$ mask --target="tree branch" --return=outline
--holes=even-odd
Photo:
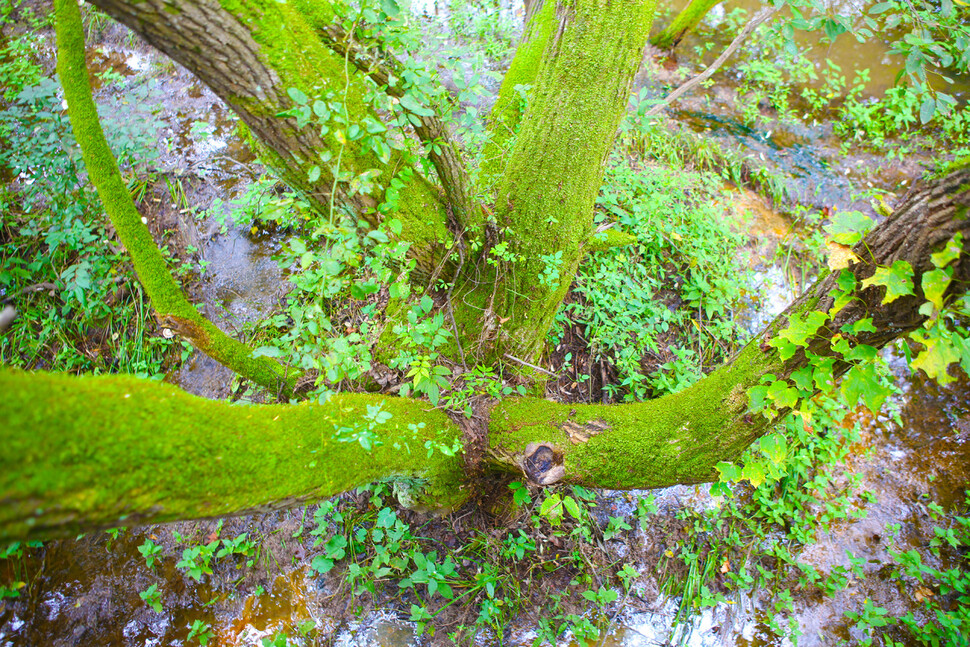
[[[660,103],[648,110],[644,116],[654,116],[677,100],[692,88],[706,80],[716,72],[756,28],[768,20],[778,11],[778,7],[769,6],[764,8],[752,17],[742,30],[716,60],[700,74],[692,78],[673,91]]]
[[[29,373],[0,367],[0,493],[0,542],[70,536],[97,529],[265,511],[302,505],[383,478],[413,479],[408,493],[414,506],[442,507],[459,504],[467,494],[461,490],[463,464],[460,456],[448,456],[435,448],[429,456],[426,445],[451,447],[462,434],[446,415],[412,399],[356,394],[332,396],[325,404],[239,406],[189,395],[173,386],[126,376],[77,377],[61,374]],[[375,447],[367,452],[354,434],[370,433]]]
[[[150,299],[160,323],[180,334],[209,356],[242,376],[284,396],[290,396],[301,373],[292,371],[267,357],[254,358],[250,348],[227,335],[206,319],[187,300],[170,272],[147,227],[144,223],[118,170],[116,161],[104,136],[93,99],[89,76],[86,68],[83,25],[76,0],[55,0],[56,31],[58,51],[57,68],[67,100],[69,118],[89,176],[121,241],[131,256],[138,277]]]
[[[411,123],[417,137],[428,146],[430,158],[441,180],[446,199],[451,206],[459,231],[469,227],[469,215],[480,211],[480,207],[471,197],[469,180],[458,143],[453,140],[447,128],[437,115],[423,116],[401,107],[419,121],[418,125]],[[353,39],[352,35],[335,22],[316,29],[322,42],[339,55],[346,56],[357,69],[370,78],[389,95],[399,99],[405,96],[406,90],[402,87],[403,71],[397,61],[372,49],[360,46]],[[397,78],[398,82],[392,82],[392,77]]]
[[[646,488],[715,480],[717,462],[735,460],[754,441],[768,431],[775,420],[748,414],[748,390],[769,373],[782,380],[809,363],[806,351],[818,357],[833,357],[832,376],[836,379],[851,367],[831,346],[838,333],[854,347],[864,344],[877,349],[921,326],[929,318],[918,311],[925,299],[920,287],[922,274],[933,269],[931,254],[943,248],[958,232],[963,234],[964,249],[951,265],[953,277],[943,298],[954,301],[970,288],[970,169],[962,169],[910,195],[891,217],[872,230],[853,250],[862,260],[851,267],[858,287],[877,269],[903,259],[913,267],[914,294],[883,304],[884,287],[857,288],[850,303],[836,313],[809,342],[808,348],[785,360],[767,343],[778,336],[793,316],[812,311],[828,312],[835,300],[839,272],[828,272],[726,365],[686,390],[648,402],[610,406],[566,404],[526,398],[505,400],[493,408],[489,425],[489,460],[495,468],[522,473],[541,485],[562,482],[617,489]],[[873,330],[851,333],[854,323],[871,317]]]

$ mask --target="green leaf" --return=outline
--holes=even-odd
[[[936,269],[923,274],[921,282],[925,298],[935,307],[936,311],[941,311],[943,308],[943,299],[944,293],[951,281],[952,269]]]
[[[792,316],[788,321],[788,327],[778,333],[777,337],[768,342],[768,346],[773,346],[778,349],[782,359],[787,359],[795,353],[782,342],[778,341],[779,338],[785,339],[795,346],[808,347],[808,341],[828,319],[829,315],[814,309],[814,311]],[[785,357],[785,353],[792,353]]]
[[[715,465],[720,475],[719,480],[723,482],[733,482],[738,480],[741,476],[741,469],[732,463],[721,461]]]
[[[308,104],[308,99],[307,95],[297,88],[291,87],[287,89],[287,93],[292,100],[296,103],[302,106]]]
[[[935,267],[942,268],[946,266],[958,258],[962,249],[962,240],[963,236],[962,232],[957,232],[953,238],[947,243],[944,249],[931,255],[931,260]]]
[[[777,408],[793,408],[797,403],[799,396],[798,392],[795,388],[788,386],[787,382],[783,380],[778,380],[768,386],[767,395],[770,399],[774,401]]]
[[[575,520],[582,520],[582,515],[579,506],[575,499],[569,496],[563,497],[563,503],[566,510]]]
[[[940,330],[938,325],[930,332],[919,331],[912,333],[911,338],[926,347],[920,352],[910,365],[914,369],[922,369],[929,378],[936,380],[941,386],[956,380],[947,371],[948,366],[961,360],[961,348],[955,345],[949,334]]]
[[[889,267],[878,267],[872,276],[862,282],[863,289],[874,285],[886,287],[886,293],[881,304],[888,304],[903,296],[914,294],[912,277],[913,269],[907,261],[897,260]]]
[[[253,350],[252,357],[275,357],[277,358],[281,356],[281,352],[279,348],[271,346],[261,346]]]
[[[427,117],[433,116],[434,112],[428,108],[421,105],[411,94],[405,94],[400,99],[400,105],[408,111],[417,115]],[[420,126],[420,122],[416,125]]]
[[[833,241],[843,245],[851,246],[860,241],[874,224],[872,218],[858,211],[838,211],[829,224],[823,228],[830,236]]]
[[[804,366],[791,374],[791,379],[799,390],[808,394],[811,395],[813,388],[812,378],[813,374],[813,369],[809,366]]]
[[[382,0],[380,2],[382,11],[390,18],[395,19],[400,13],[401,9],[397,0]]]
[[[936,109],[936,101],[934,97],[929,96],[925,98],[920,107],[920,119],[922,124],[926,124],[933,119]]]
[[[760,451],[776,466],[782,465],[787,455],[787,442],[784,436],[777,433],[773,433],[761,438],[760,443]]]
[[[320,166],[315,165],[309,170],[308,175],[308,182],[315,183],[320,178],[321,174],[321,170]]]
[[[765,472],[763,463],[759,461],[750,461],[742,468],[741,478],[746,479],[750,482],[752,486],[757,487],[764,483],[765,479]]]
[[[857,335],[861,332],[876,332],[876,329],[872,323],[872,318],[868,317],[852,323],[848,323],[842,326],[842,331],[852,335]]]
[[[862,401],[873,414],[878,413],[884,401],[889,394],[889,389],[880,384],[876,373],[875,366],[871,363],[855,366],[844,376],[841,387],[841,391],[848,405],[854,407]]]

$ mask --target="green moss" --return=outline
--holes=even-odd
[[[493,410],[490,426],[490,451],[508,468],[531,442],[551,442],[563,451],[567,481],[589,486],[622,489],[658,487],[680,483],[707,482],[716,478],[715,465],[722,460],[733,460],[766,430],[766,421],[759,419],[746,420],[747,389],[758,382],[760,376],[775,369],[775,364],[752,343],[734,361],[685,391],[643,403],[612,405],[573,405],[526,398],[502,402]],[[567,432],[568,424],[582,426],[605,427],[605,431],[592,435],[588,440],[573,442]]]
[[[425,507],[449,507],[461,501],[462,460],[435,452],[429,457],[423,443],[430,440],[449,445],[462,434],[446,415],[414,400],[365,395],[335,395],[325,404],[241,406],[194,397],[172,386],[124,376],[78,377],[0,369],[0,416],[5,421],[0,431],[0,498],[0,541],[72,534],[86,529],[232,514],[256,508],[320,499],[378,479],[398,477],[421,478],[428,484],[418,502]],[[368,453],[357,441],[341,442],[335,439],[336,429],[366,429],[368,408],[379,406],[392,417],[373,430],[384,443]]]
[[[498,186],[494,219],[509,233],[510,249],[516,260],[501,264],[499,289],[491,310],[502,324],[497,341],[501,350],[529,362],[541,351],[545,335],[577,269],[592,227],[594,202],[602,182],[606,157],[629,98],[629,84],[638,66],[652,21],[653,3],[615,2],[606,7],[592,0],[577,0],[571,7],[544,5],[536,19],[535,36],[546,35],[540,62],[536,65],[531,41],[521,55],[534,71],[530,102]],[[559,277],[550,279],[550,269],[555,269]]]
[[[694,29],[709,11],[723,0],[691,0],[666,28],[652,38],[650,43],[661,49],[670,49],[677,45],[686,33]]]
[[[302,0],[292,3],[281,3],[274,0],[221,0],[221,6],[238,19],[245,22],[267,65],[278,77],[277,87],[283,95],[288,88],[296,87],[313,99],[334,92],[334,101],[345,102],[351,121],[361,122],[366,115],[380,122],[381,118],[364,99],[368,94],[368,83],[345,58],[325,47],[314,31],[341,19],[333,3]],[[441,240],[450,241],[446,212],[437,188],[416,172],[400,191],[398,217],[404,225],[403,237],[411,243],[418,258],[431,254],[442,245]],[[332,178],[325,167],[320,182],[313,186],[308,184],[307,171],[320,161],[316,158],[299,160],[295,166],[269,146],[259,146],[261,155],[291,186],[307,195],[312,204],[328,210],[329,203],[321,203],[315,196],[328,193]],[[356,146],[342,147],[333,137],[321,140],[316,155],[328,152],[333,159],[340,155],[342,171],[357,175],[374,168],[382,170],[377,183],[387,187],[394,172],[403,163],[399,153],[395,152],[390,162],[384,165],[373,152],[365,152]],[[275,102],[263,104],[256,100],[237,97],[235,103],[256,115],[273,116],[281,109]],[[359,215],[372,222],[379,219],[374,213]],[[384,199],[380,196],[374,196],[378,203]]]
[[[287,376],[285,368],[269,358],[253,358],[251,349],[228,336],[202,317],[186,299],[168,269],[165,261],[135,206],[102,131],[93,99],[85,61],[84,33],[78,4],[70,0],[56,0],[55,5],[58,54],[57,68],[68,104],[69,117],[75,137],[81,149],[86,168],[121,241],[131,256],[135,270],[160,319],[169,323],[210,356],[244,376],[270,389],[289,392],[299,374]]]
[[[557,1],[546,0],[529,22],[517,48],[513,59],[500,87],[499,94],[490,114],[488,126],[490,138],[483,152],[483,161],[481,171],[482,185],[490,189],[502,174],[507,155],[506,151],[518,128],[522,116],[520,95],[516,87],[533,85],[537,75],[545,48],[555,32],[557,23],[556,14]]]
[[[589,237],[585,245],[584,252],[591,252],[604,251],[611,248],[629,245],[636,243],[638,239],[635,235],[613,229],[609,229]]]

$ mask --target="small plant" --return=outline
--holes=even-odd
[[[216,540],[204,545],[199,545],[189,548],[183,549],[182,559],[176,564],[176,568],[183,571],[190,577],[200,582],[203,574],[212,574],[212,569],[210,564],[221,541]]]
[[[197,619],[193,621],[192,625],[189,628],[189,632],[186,638],[188,640],[195,640],[203,647],[207,645],[211,639],[215,637],[215,634],[210,625],[206,622]]]
[[[152,569],[162,550],[161,546],[154,543],[150,538],[146,538],[145,542],[138,547],[138,551],[143,555],[148,568]]]
[[[158,589],[158,584],[153,584],[146,589],[140,592],[139,595],[143,601],[157,613],[161,613],[163,610],[163,606],[161,600],[161,593]]]

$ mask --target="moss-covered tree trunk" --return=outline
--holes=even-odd
[[[1,369],[0,382],[0,540],[68,535],[87,529],[230,514],[299,504],[381,478],[395,479],[411,502],[431,508],[456,505],[474,492],[461,458],[447,455],[462,432],[442,413],[417,400],[371,395],[334,396],[327,404],[240,406],[202,400],[171,387],[125,376],[77,378]],[[592,487],[643,488],[713,480],[717,461],[734,459],[767,429],[772,420],[748,414],[748,391],[767,373],[784,380],[806,365],[808,354],[830,358],[833,379],[850,366],[831,344],[839,336],[851,347],[880,347],[924,323],[922,277],[936,268],[931,258],[959,235],[970,240],[970,171],[964,169],[912,195],[898,211],[853,248],[860,260],[850,268],[858,288],[842,296],[838,272],[828,273],[724,367],[683,392],[645,403],[614,405],[570,405],[529,398],[509,399],[487,412],[488,462],[493,468],[522,474],[539,484],[577,483]],[[794,318],[816,311],[833,314],[808,340],[807,347],[783,360],[774,342]],[[885,287],[862,284],[878,269],[903,260],[913,268],[913,294],[883,304]],[[945,263],[951,278],[940,301],[956,300],[970,287],[970,252],[952,253]]]
[[[536,13],[501,91],[491,126],[502,141],[511,141],[507,155],[496,155],[503,165],[499,170],[492,159],[488,168],[495,176],[495,202],[491,221],[484,226],[494,228],[495,240],[488,240],[472,271],[465,272],[458,286],[457,319],[465,342],[490,351],[492,357],[515,357],[529,363],[542,351],[545,336],[593,236],[593,206],[603,179],[606,160],[628,101],[632,79],[639,66],[653,17],[654,1],[577,0],[571,3],[547,3]]]
[[[670,50],[676,47],[687,33],[695,28],[712,8],[722,0],[690,0],[687,5],[677,15],[667,27],[650,39],[651,44],[663,50]]]

